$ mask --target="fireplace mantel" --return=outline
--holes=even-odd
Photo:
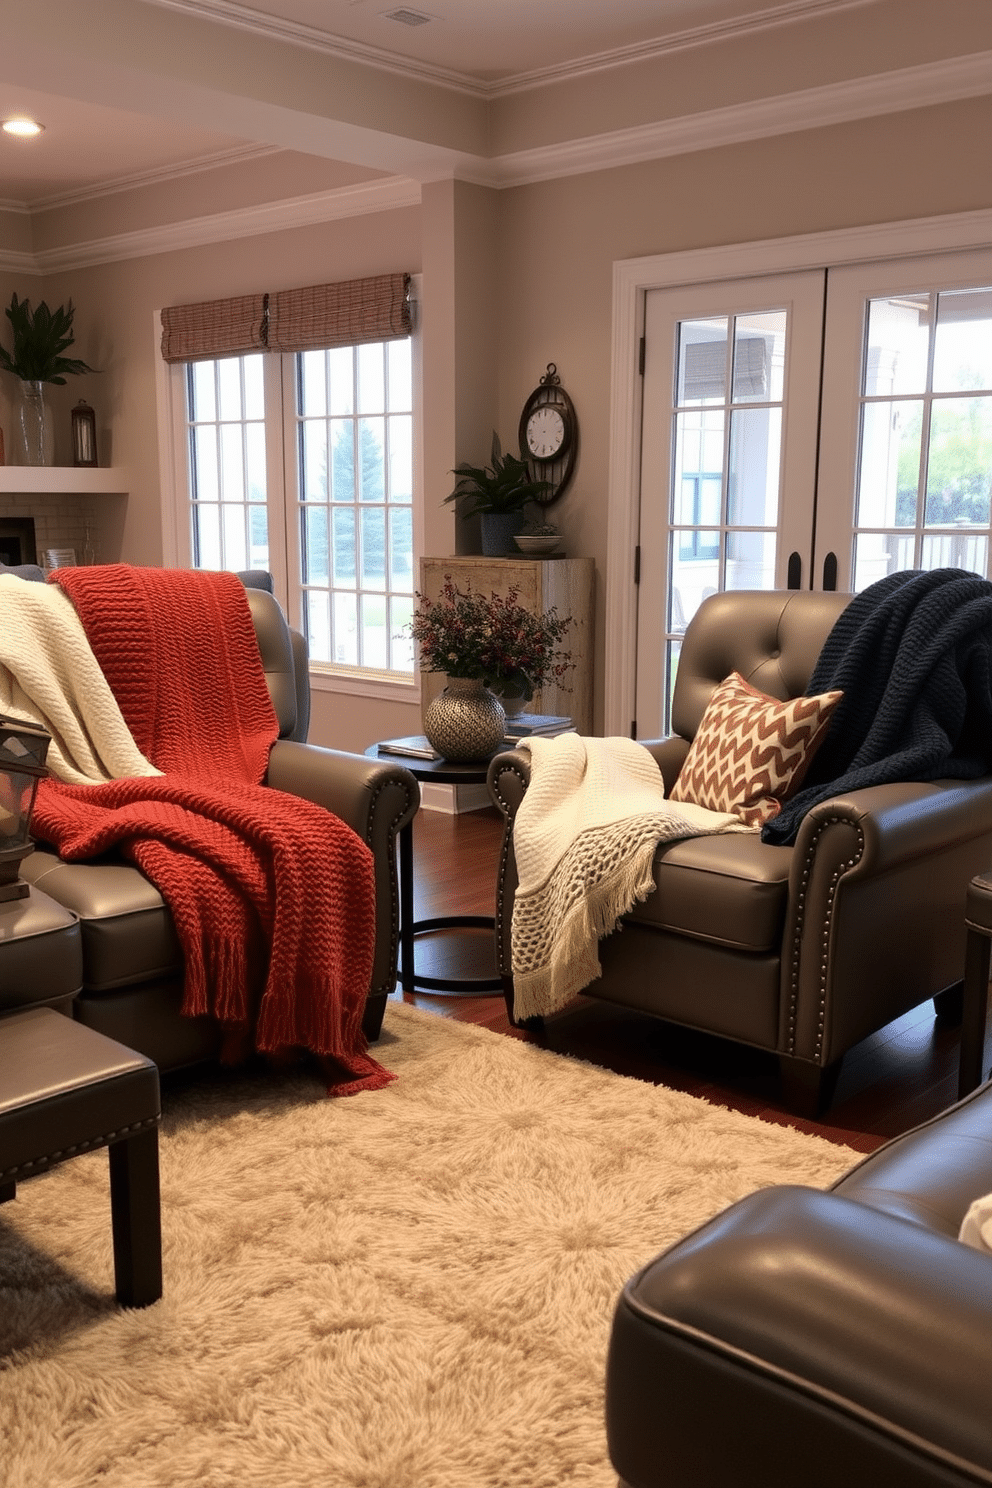
[[[129,472],[122,467],[0,466],[0,493],[36,495],[46,494],[85,495],[108,494],[127,494],[129,490]]]

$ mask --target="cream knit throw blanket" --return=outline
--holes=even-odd
[[[519,879],[510,927],[515,1019],[556,1013],[601,973],[596,942],[614,930],[618,919],[653,890],[652,864],[657,844],[691,836],[746,830],[738,818],[686,803],[668,801],[659,767],[643,745],[622,737],[603,739],[566,734],[551,739],[533,738],[518,746],[531,754],[531,779],[513,823],[513,844]]]
[[[59,587],[5,574],[0,575],[0,715],[41,725],[52,735],[47,762],[55,779],[77,785],[97,784],[118,778],[161,774],[138,749],[94,654],[71,601]]]

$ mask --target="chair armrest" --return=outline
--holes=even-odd
[[[825,801],[812,808],[800,825],[796,845],[796,861],[802,861],[813,843],[833,824],[845,824],[851,833],[864,839],[859,852],[859,865],[862,872],[886,872],[925,853],[940,851],[965,840],[992,835],[992,779],[984,777],[975,781],[902,782],[871,787]],[[990,841],[989,863],[992,867],[992,845]]]
[[[863,1038],[916,1005],[964,977],[964,906],[970,878],[992,865],[992,779],[883,784],[818,803],[801,822],[793,852],[781,967],[779,1046],[782,1053],[824,1068]],[[865,954],[873,944],[885,948],[882,955]]]
[[[653,1422],[657,1457],[680,1483],[678,1463],[695,1454],[695,1482],[793,1483],[797,1481],[904,1481],[878,1474],[879,1456],[931,1459],[934,1472],[911,1477],[914,1483],[975,1481],[941,1474],[952,1459],[992,1472],[992,1437],[988,1430],[988,1376],[992,1353],[992,1259],[922,1226],[838,1196],[796,1187],[776,1187],[752,1194],[649,1265],[629,1282],[617,1307],[607,1375],[607,1421],[613,1462],[627,1482],[649,1482],[642,1459],[650,1446],[638,1417]],[[790,1442],[835,1466],[852,1455],[864,1464],[855,1477],[798,1473]],[[726,1479],[709,1472],[711,1453],[722,1454]],[[699,1434],[701,1419],[721,1423],[719,1432]]]
[[[420,802],[420,786],[410,771],[400,764],[287,740],[277,740],[270,752],[266,784],[324,807],[349,825],[372,850],[375,868],[377,918],[376,947],[371,988],[372,993],[391,992],[395,985],[398,953],[399,911],[396,847],[397,832],[414,818]]]

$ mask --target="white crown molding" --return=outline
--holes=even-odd
[[[418,183],[401,176],[222,213],[38,252],[33,255],[0,252],[0,269],[41,274],[64,271],[302,227],[421,204],[421,189]]]
[[[567,81],[638,61],[655,59],[716,41],[756,34],[800,21],[871,5],[877,0],[792,0],[738,17],[693,26],[662,36],[593,54],[572,61],[523,72],[494,81],[484,81],[471,74],[418,61],[389,50],[341,38],[324,29],[262,12],[233,0],[143,0],[148,4],[230,26],[272,40],[286,41],[348,61],[355,61],[410,78],[451,88],[481,98],[499,98],[552,83]]]
[[[787,4],[752,12],[747,16],[706,23],[644,42],[634,43],[584,57],[574,62],[530,70],[485,86],[487,95],[493,98],[502,98],[552,83],[569,82],[632,63],[655,60],[715,42],[757,34],[801,21],[875,4],[877,0],[793,0]]]
[[[179,222],[29,254],[0,249],[0,269],[39,274],[83,267],[420,204],[422,182],[451,176],[488,187],[509,188],[787,133],[987,94],[992,90],[992,52],[986,52],[722,109],[495,158],[470,157],[441,161],[432,169],[428,159],[417,179],[395,175],[358,185]]]
[[[381,71],[449,88],[478,97],[487,96],[487,85],[458,71],[413,60],[398,53],[338,37],[317,27],[264,13],[231,0],[144,0],[145,3],[222,24],[272,40],[301,45],[341,60],[358,62]]]
[[[248,145],[211,153],[176,164],[157,167],[114,178],[106,182],[41,199],[25,205],[27,211],[59,209],[133,190],[180,180],[203,172],[280,153],[280,146],[260,144],[256,146]]]
[[[860,78],[666,120],[598,136],[508,154],[494,159],[479,175],[479,184],[514,186],[739,143],[768,136],[800,131],[992,93],[992,50],[883,74]]]

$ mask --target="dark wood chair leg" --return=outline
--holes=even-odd
[[[111,1202],[116,1294],[123,1306],[144,1307],[158,1300],[162,1294],[161,1224],[157,1126],[109,1146]]]
[[[512,976],[507,975],[503,975],[501,979],[503,986],[503,991],[507,1014],[511,1026],[517,1026],[514,1017],[514,992]]]
[[[821,1115],[833,1101],[842,1062],[840,1058],[824,1068],[790,1056],[780,1055],[779,1060],[782,1095],[785,1106],[790,1113],[812,1121]]]
[[[937,1024],[944,1028],[955,1028],[961,1026],[964,1009],[964,981],[962,980],[949,986],[934,996],[933,1000]]]
[[[0,1184],[0,1203],[11,1201],[16,1197],[16,1182],[13,1181],[5,1184]]]

